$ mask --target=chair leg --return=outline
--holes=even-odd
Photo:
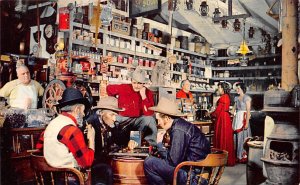
[[[55,185],[55,180],[53,174],[53,172],[50,173],[51,177],[51,184],[54,185]]]
[[[37,185],[40,185],[37,173],[36,172],[34,173]]]
[[[41,184],[44,185],[44,180],[43,176],[41,172],[39,172],[41,179]]]

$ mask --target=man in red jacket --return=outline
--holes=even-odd
[[[145,75],[145,72],[138,67],[136,69],[130,76],[132,79],[132,83],[128,84],[108,85],[107,90],[108,95],[118,97],[118,103],[120,108],[126,109],[117,116],[117,126],[119,126],[123,134],[128,133],[132,130],[137,130],[143,132],[144,138],[151,146],[156,146],[156,139],[157,131],[156,122],[153,115],[155,113],[148,108],[154,106],[153,93],[143,85],[148,82],[148,80]]]

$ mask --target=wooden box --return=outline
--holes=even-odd
[[[123,21],[117,20],[112,20],[112,29],[110,29],[114,32],[129,36],[130,34],[131,29],[130,25],[131,24]]]

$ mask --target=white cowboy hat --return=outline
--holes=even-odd
[[[168,99],[164,97],[162,97],[159,101],[157,105],[158,106],[150,107],[149,109],[159,113],[162,113],[168,115],[175,116],[179,117],[186,116],[186,115],[182,113],[178,110],[178,106],[175,102]]]
[[[146,83],[150,81],[148,80],[150,79],[146,78],[146,72],[143,70],[138,66],[137,66],[134,72],[128,74],[130,75],[127,75],[135,81],[141,83]]]
[[[91,108],[94,109],[103,109],[115,111],[120,112],[120,111],[124,111],[126,109],[122,108],[119,108],[118,105],[118,99],[114,97],[110,96],[105,97],[101,98],[97,104],[98,105]]]

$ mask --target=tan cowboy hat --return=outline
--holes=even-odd
[[[138,66],[137,66],[134,72],[130,73],[129,74],[128,76],[137,82],[142,83],[146,83],[150,81],[148,80],[150,79],[146,78],[146,72],[143,70]]]
[[[119,111],[118,112],[126,110],[123,108],[119,108],[118,105],[118,99],[114,97],[110,96],[108,96],[106,97],[101,98],[97,104],[98,105],[91,108],[94,109],[103,109],[115,111]]]
[[[149,109],[154,111],[157,112],[162,113],[168,115],[180,117],[184,116],[186,115],[182,113],[178,110],[178,106],[175,102],[168,99],[164,97],[162,97],[159,101],[157,105],[158,106],[150,107]]]

